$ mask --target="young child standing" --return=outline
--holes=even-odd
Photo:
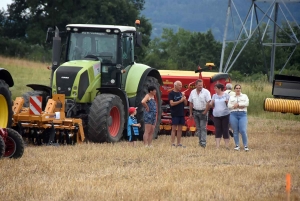
[[[129,115],[127,127],[127,134],[129,138],[129,144],[132,144],[132,146],[136,146],[136,142],[139,134],[138,128],[141,127],[140,123],[137,123],[137,118],[136,120],[135,116],[137,112],[136,113],[136,108],[134,107],[130,107],[129,110]]]

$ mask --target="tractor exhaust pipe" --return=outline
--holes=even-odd
[[[54,72],[60,65],[61,48],[61,39],[59,35],[59,30],[56,26],[55,32],[54,32],[55,34],[53,38],[52,49],[52,69],[50,81],[50,86],[52,86],[52,81]]]

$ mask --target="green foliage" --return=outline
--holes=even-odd
[[[136,19],[141,19],[141,29],[144,35],[143,40],[143,44],[145,47],[149,44],[152,26],[144,16],[140,16],[140,12],[144,7],[145,0],[104,0],[100,1],[96,0],[57,0],[53,1],[47,0],[40,0],[42,1],[32,0],[28,1],[24,0],[14,0],[8,8],[7,12],[0,11],[0,32],[2,37],[7,37],[13,39],[20,39],[30,44],[44,45],[47,28],[57,26],[62,31],[64,30],[66,25],[71,23],[82,24],[107,24],[133,26]],[[145,57],[145,48],[143,48],[137,52],[141,60]],[[14,56],[11,53],[10,56]]]
[[[218,65],[219,63],[219,57],[221,48],[221,44],[215,41],[213,36],[211,30],[204,33],[191,32],[180,28],[176,34],[172,29],[164,29],[161,39],[157,38],[153,39],[150,44],[145,61],[148,64],[159,69],[174,69],[189,70],[193,70],[199,65],[203,67],[206,62],[213,62]]]
[[[240,71],[231,71],[229,74],[232,80],[237,81],[235,82],[240,82],[244,80],[245,79],[244,75],[241,74]]]
[[[41,62],[51,61],[50,55],[50,51],[46,51],[43,46],[37,45],[31,45],[21,40],[17,39],[11,39],[4,37],[0,37],[0,46],[3,48],[0,48],[0,54],[8,57],[12,57],[25,58],[35,61],[43,61]]]

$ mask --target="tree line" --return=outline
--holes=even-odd
[[[137,18],[141,20],[141,26],[140,30],[143,34],[143,47],[137,50],[138,61],[159,69],[195,70],[199,65],[203,68],[206,62],[213,62],[216,66],[215,71],[219,70],[222,43],[216,40],[211,29],[205,32],[199,32],[186,30],[181,28],[176,32],[170,28],[164,28],[161,37],[157,37],[151,40],[152,25],[148,19],[140,13],[144,8],[145,0],[104,0],[100,1],[94,0],[58,0],[54,1],[46,0],[13,0],[12,4],[9,5],[7,11],[0,11],[0,55],[14,57],[16,56],[24,58],[42,61],[50,61],[51,57],[50,45],[45,44],[45,39],[47,28],[57,26],[60,30],[64,30],[66,25],[71,23],[82,24],[115,24],[132,26]],[[262,46],[261,43],[271,41],[270,37],[265,37],[264,41],[260,41],[260,36],[257,31],[234,65],[231,72],[237,76],[256,74],[267,74],[269,70],[271,48]],[[298,74],[300,70],[300,48],[298,47],[293,56],[287,64],[285,73],[290,74]],[[280,70],[291,52],[293,51],[293,47],[277,47],[276,52],[276,70]],[[289,43],[291,39],[285,33],[292,34],[288,26],[285,26],[284,30],[278,30],[277,42],[282,42]],[[225,61],[228,57],[229,51],[234,44],[230,43],[226,45],[225,54]],[[294,25],[293,30],[297,37],[300,38],[300,31],[298,26]],[[237,46],[236,53],[242,47],[242,43]]]

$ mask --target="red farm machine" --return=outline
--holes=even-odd
[[[170,134],[172,121],[171,120],[170,110],[168,98],[168,93],[173,89],[175,81],[180,80],[183,86],[182,90],[185,94],[188,100],[190,93],[195,87],[195,83],[198,78],[203,80],[204,89],[205,88],[210,91],[211,95],[215,93],[214,90],[214,85],[217,83],[221,83],[225,85],[230,82],[230,78],[227,73],[211,72],[204,72],[204,70],[211,70],[214,65],[213,63],[206,63],[206,68],[202,69],[199,66],[197,70],[193,71],[169,70],[159,70],[162,78],[163,84],[161,87],[162,95],[162,116],[160,128],[160,134]],[[195,134],[196,128],[195,123],[193,119],[189,119],[189,106],[185,106],[185,120],[186,118],[185,125],[182,129],[183,135],[190,136]],[[213,121],[212,110],[210,110],[209,115],[207,127],[207,132],[214,134],[215,130]]]
[[[8,87],[12,87],[14,84],[12,77],[10,74],[6,69],[0,68],[0,158],[4,156],[4,157],[13,158],[18,158],[22,157],[24,150],[24,142],[21,135],[16,131],[10,128],[11,127],[12,119],[12,104],[11,93]]]

